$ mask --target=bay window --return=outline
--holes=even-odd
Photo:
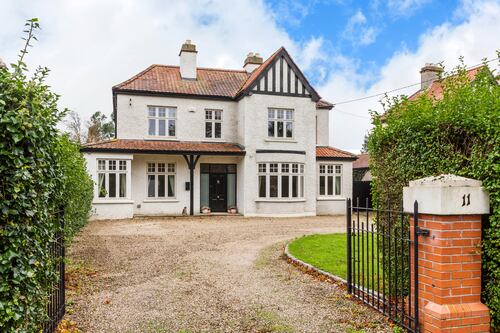
[[[166,107],[148,106],[148,136],[167,137],[175,137],[176,133],[176,108],[172,107]]]
[[[147,193],[149,198],[175,198],[175,181],[176,165],[173,163],[165,163],[161,162],[159,163],[147,163]]]
[[[259,198],[280,199],[295,199],[304,197],[304,165],[299,163],[258,163],[258,194]]]
[[[97,159],[97,168],[98,190],[97,196],[100,198],[123,198],[127,197],[127,160],[111,160]]]
[[[285,109],[270,108],[268,111],[268,138],[278,138],[293,139],[293,110],[289,109]]]
[[[342,172],[342,165],[336,164],[319,164],[319,196],[326,197],[337,196],[341,196]]]

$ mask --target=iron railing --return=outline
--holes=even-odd
[[[418,237],[410,236],[410,214],[406,214],[401,210],[397,211],[389,209],[370,208],[367,201],[365,207],[360,207],[358,198],[356,206],[352,206],[351,199],[347,199],[347,280],[348,292],[359,300],[377,310],[409,332],[419,332],[418,293]],[[418,226],[418,207],[415,202],[414,212],[415,226]],[[414,228],[415,232],[419,228]]]
[[[54,240],[51,245],[50,256],[53,260],[57,274],[57,279],[50,287],[50,292],[49,301],[46,309],[48,318],[43,324],[42,329],[42,333],[50,333],[54,332],[65,313],[65,264],[64,260],[65,256],[64,229],[64,212],[61,208],[55,215],[60,225],[59,229],[56,233]]]

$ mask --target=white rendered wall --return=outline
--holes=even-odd
[[[94,153],[83,153],[87,163],[87,168],[88,172],[91,177],[94,184],[94,197],[92,205],[92,213],[90,218],[91,220],[102,219],[120,219],[133,217],[133,209],[132,190],[133,192],[130,171],[127,176],[127,198],[119,198],[105,199],[97,197],[97,159],[112,159],[127,160],[127,169],[130,170],[132,164],[133,156],[128,154],[116,154]]]
[[[119,139],[163,139],[160,137],[148,137],[148,106],[164,106],[177,108],[176,135],[175,139],[182,141],[201,141],[236,142],[238,138],[238,125],[237,102],[229,101],[221,101],[205,99],[193,99],[166,97],[144,96],[127,95],[117,94],[117,135]],[[205,109],[222,109],[222,138],[212,139],[205,138]],[[173,138],[162,138],[170,140]]]
[[[316,190],[317,196],[317,215],[330,215],[345,214],[346,210],[346,199],[352,198],[352,188],[353,184],[352,177],[352,162],[348,161],[317,161],[317,168],[318,172],[319,172],[319,163],[332,164],[342,164],[342,176],[341,195],[333,197],[319,197],[319,190],[318,184]],[[316,183],[319,184],[319,173],[318,173]]]
[[[316,111],[315,104],[310,98],[292,97],[256,94],[243,98],[239,103],[239,112],[244,113],[244,138],[246,154],[243,168],[244,172],[245,195],[244,206],[240,208],[241,212],[248,216],[261,215],[280,215],[284,216],[291,215],[316,215],[316,160],[315,156],[316,138],[316,127],[315,123]],[[292,202],[288,202],[271,199],[267,201],[258,197],[258,162],[300,162],[305,164],[305,187],[303,200]],[[268,107],[294,109],[294,118],[293,139],[268,139],[267,125]],[[277,153],[257,154],[256,149],[264,149],[305,151],[306,155]]]
[[[320,146],[328,146],[329,144],[329,114],[330,110],[326,109],[317,109],[316,111],[317,119],[316,117],[317,127],[317,145]]]

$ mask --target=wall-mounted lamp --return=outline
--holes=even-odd
[[[195,107],[192,106],[188,108],[188,111],[192,113],[194,113],[196,111]]]
[[[129,106],[132,106],[132,100],[130,97],[129,102]]]

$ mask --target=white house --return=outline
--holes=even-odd
[[[329,113],[333,105],[321,99],[283,47],[279,49],[265,61],[257,54],[250,53],[245,61],[243,70],[214,69],[197,67],[197,51],[195,45],[187,40],[180,50],[180,66],[153,65],[128,80],[113,87],[113,98],[116,127],[114,140],[85,145],[82,149],[87,160],[89,171],[95,182],[94,219],[127,218],[140,215],[181,215],[184,209],[191,214],[200,214],[203,207],[210,207],[212,212],[225,212],[234,207],[244,216],[309,216],[319,214],[345,213],[345,200],[352,195],[352,162],[356,159],[355,155],[328,146],[329,138]]]

